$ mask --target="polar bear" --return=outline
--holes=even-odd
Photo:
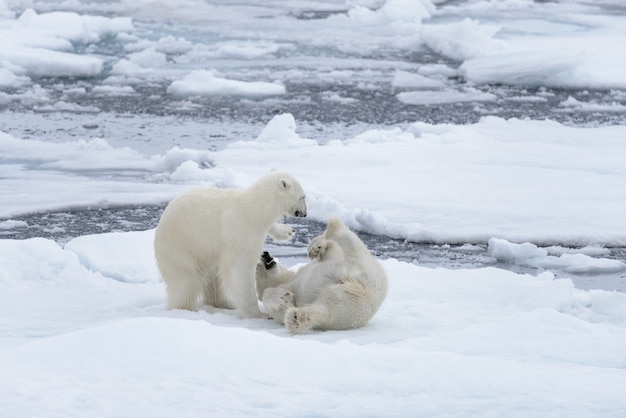
[[[189,191],[172,200],[164,210],[155,232],[154,247],[157,264],[166,287],[168,309],[178,309],[197,310],[202,303],[221,308],[236,309],[242,317],[267,317],[260,312],[255,287],[255,266],[268,234],[277,241],[290,239],[295,231],[291,227],[277,222],[285,215],[304,217],[307,213],[304,191],[298,181],[289,174],[281,172],[270,172],[245,189],[200,188]]]
[[[312,329],[327,330],[345,330],[365,326],[378,310],[387,294],[388,278],[380,263],[375,259],[361,240],[337,218],[333,217],[329,221],[325,232],[312,240],[308,247],[308,255],[313,261],[294,272],[279,264],[265,251],[257,265],[256,276],[257,292],[263,303],[265,310],[277,321],[284,324],[287,330],[292,333],[304,333]]]

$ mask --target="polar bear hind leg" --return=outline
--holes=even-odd
[[[379,304],[375,299],[371,289],[363,285],[360,280],[350,277],[345,277],[340,283],[323,288],[313,304],[291,308],[285,312],[284,323],[287,330],[292,333],[305,333],[313,329],[324,330],[347,330],[361,327],[367,324],[377,310]]]
[[[228,300],[224,292],[224,290],[218,277],[207,277],[204,281],[204,303],[221,309],[233,309],[234,307]]]
[[[202,282],[197,273],[193,268],[184,268],[180,265],[177,270],[171,269],[163,269],[162,275],[166,285],[167,301],[167,309],[184,309],[193,311],[197,311],[199,302],[199,297],[202,291]]]
[[[300,334],[308,332],[324,323],[328,316],[328,310],[324,305],[318,304],[314,304],[301,307],[294,307],[287,309],[284,315],[284,324],[288,332],[296,334]]]
[[[287,311],[295,306],[295,302],[294,293],[284,288],[278,287],[276,288],[272,288],[266,289],[263,295],[263,305],[268,314],[273,318],[282,323]]]

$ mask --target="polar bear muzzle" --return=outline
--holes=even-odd
[[[282,177],[279,181],[280,190],[298,199],[288,212],[291,216],[300,217],[307,217],[306,197],[302,188],[298,182],[294,179],[290,177]]]
[[[292,212],[293,216],[298,217],[306,217],[307,215],[307,211],[305,197],[303,196],[298,203],[293,209]]]

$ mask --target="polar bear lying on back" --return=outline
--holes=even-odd
[[[324,233],[314,238],[308,247],[308,255],[313,261],[295,272],[277,263],[268,253],[264,253],[261,260],[257,265],[256,281],[258,294],[266,311],[276,320],[284,324],[287,330],[292,333],[303,333],[312,329],[327,330],[341,330],[357,328],[366,325],[380,307],[387,293],[388,279],[381,265],[371,254],[362,241],[337,218],[331,218]]]
[[[270,172],[245,189],[202,188],[189,191],[171,201],[164,211],[156,229],[154,245],[156,260],[167,290],[167,308],[197,310],[199,304],[207,304],[220,308],[236,309],[244,317],[261,317],[255,287],[255,267],[268,234],[277,240],[287,240],[294,234],[293,228],[277,222],[285,215],[304,217],[307,213],[304,191],[296,179],[286,173]]]

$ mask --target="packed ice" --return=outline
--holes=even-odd
[[[3,417],[46,416],[397,416],[618,417],[626,408],[626,261],[613,251],[626,246],[626,71],[626,10],[620,1],[561,1],[321,0],[294,2],[136,0],[51,2],[35,0],[0,0],[0,239],[0,264],[0,413]],[[484,247],[494,266],[478,268],[427,267],[391,257],[380,260],[390,280],[388,298],[368,325],[358,330],[290,336],[274,321],[240,318],[230,311],[206,306],[198,312],[166,310],[164,288],[153,256],[154,229],[85,234],[61,243],[43,236],[20,240],[13,232],[31,228],[24,215],[82,208],[161,205],[191,187],[245,187],[273,168],[296,176],[307,193],[308,218],[322,224],[335,215],[355,231],[407,242],[428,243],[473,253]],[[572,277],[612,275],[620,284],[581,288]],[[399,122],[379,123],[362,119],[390,103]],[[478,117],[445,122],[414,118],[446,110]],[[295,270],[307,259],[289,256],[288,246],[274,246]],[[540,109],[514,118],[499,108]],[[321,116],[306,109],[326,110]]]

